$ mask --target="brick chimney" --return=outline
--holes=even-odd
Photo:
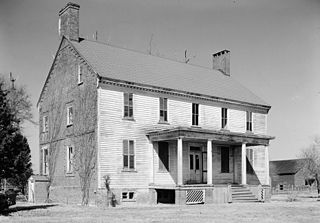
[[[64,8],[59,11],[59,35],[60,37],[64,36],[68,39],[72,41],[79,41],[79,12],[80,6],[77,4],[70,2],[64,7]]]
[[[221,71],[224,75],[229,76],[230,76],[230,51],[228,50],[223,50],[217,53],[213,54],[213,69]]]

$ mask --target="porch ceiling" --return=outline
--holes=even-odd
[[[232,132],[225,130],[210,130],[197,127],[189,127],[191,128],[183,127],[176,127],[178,128],[164,129],[166,130],[151,131],[147,133],[150,141],[162,141],[175,140],[179,138],[182,138],[186,140],[201,140],[205,141],[210,140],[214,141],[215,143],[228,144],[239,145],[245,142],[248,146],[263,145],[269,145],[270,140],[275,138],[270,136],[264,135],[259,135],[251,133],[240,133]]]

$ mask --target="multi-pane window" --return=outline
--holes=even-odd
[[[159,98],[160,104],[160,121],[165,122],[167,122],[168,121],[167,116],[167,98]]]
[[[197,104],[193,103],[192,106],[192,125],[193,125],[197,126],[199,123],[199,104]]]
[[[133,118],[133,94],[131,93],[124,93],[124,117],[129,118]]]
[[[227,115],[228,111],[227,113],[227,108],[222,108],[221,111],[222,111],[221,116],[221,126],[222,128],[226,128],[227,124]]]
[[[78,84],[84,83],[83,82],[83,69],[81,65],[79,63],[78,68]]]
[[[73,107],[72,106],[68,106],[67,109],[67,126],[69,126],[73,124]]]
[[[42,159],[43,157],[42,167],[43,175],[48,175],[49,173],[49,149],[46,147],[42,149],[43,156]]]
[[[159,162],[159,170],[165,170],[169,171],[169,147],[168,142],[159,142],[158,145]]]
[[[125,201],[133,201],[135,198],[135,193],[133,191],[129,191],[129,193],[127,190],[126,192],[122,192],[122,200]]]
[[[252,112],[247,111],[246,114],[246,130],[248,131],[252,131]]]
[[[221,173],[229,173],[229,147],[221,147]]]
[[[134,141],[132,140],[123,140],[123,168],[126,170],[134,170],[135,168],[135,160],[134,145]]]
[[[73,171],[73,155],[74,153],[73,148],[72,146],[68,146],[67,149],[67,173],[72,173]]]
[[[48,116],[43,116],[42,128],[42,132],[48,132]]]

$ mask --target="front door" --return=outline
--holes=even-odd
[[[190,182],[193,183],[201,183],[202,173],[201,166],[202,168],[202,153],[200,149],[200,147],[190,147],[189,160],[190,179]]]

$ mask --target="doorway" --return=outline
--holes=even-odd
[[[190,179],[190,183],[201,183],[202,181],[202,154],[201,147],[196,147],[192,146],[190,147],[189,158],[189,163]]]

